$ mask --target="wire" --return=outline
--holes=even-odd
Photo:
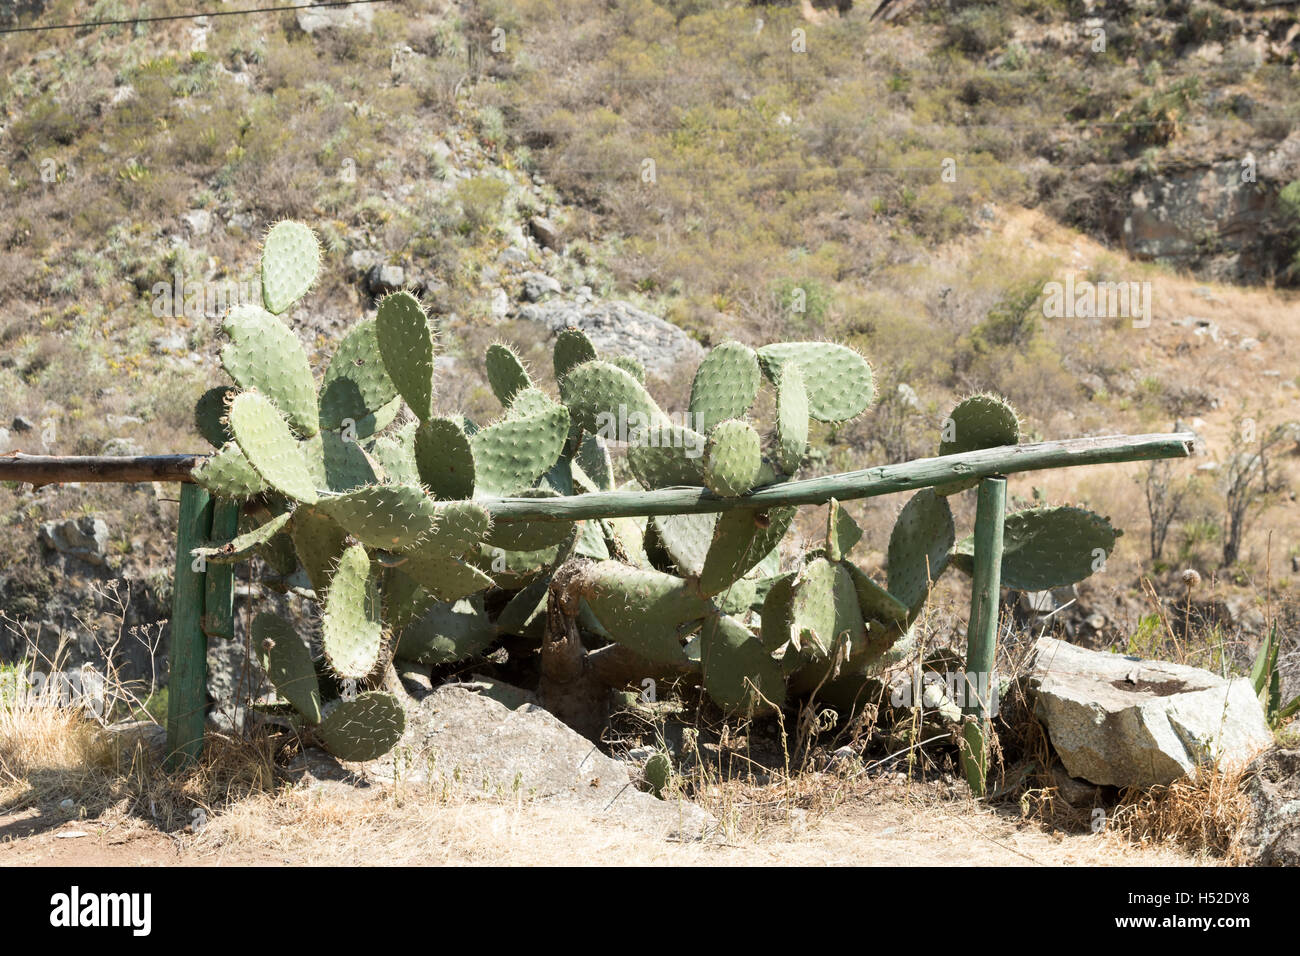
[[[302,9],[336,7],[389,2],[393,0],[333,0],[333,2],[305,3],[279,6],[234,10],[202,11],[180,14],[82,22],[52,25],[0,28],[0,34],[27,33],[96,27],[193,19],[200,17],[217,17],[288,11]]]

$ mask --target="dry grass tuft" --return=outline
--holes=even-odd
[[[1251,802],[1245,790],[1248,775],[1244,766],[1208,768],[1163,787],[1125,790],[1111,814],[1110,826],[1134,845],[1177,845],[1200,856],[1216,856],[1231,865],[1247,862],[1236,840],[1252,815]]]

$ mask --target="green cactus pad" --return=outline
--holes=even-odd
[[[217,453],[201,462],[192,471],[195,482],[215,497],[232,500],[242,500],[264,493],[269,487],[244,456],[234,441],[228,443]]]
[[[811,645],[815,648],[814,657],[824,657],[832,651],[836,634],[836,607],[835,594],[837,566],[823,558],[815,558],[801,569],[794,583],[790,638],[793,648],[801,650]]]
[[[353,422],[356,438],[368,438],[390,423],[397,410],[397,390],[384,366],[380,355],[375,320],[363,320],[352,327],[342,340],[331,358],[322,380],[320,391],[320,426],[330,430],[343,428],[348,421]]]
[[[318,508],[366,546],[379,549],[398,550],[413,546],[433,529],[436,512],[434,504],[417,485],[374,485],[321,500]]]
[[[198,400],[195,407],[195,426],[202,437],[216,449],[220,449],[234,439],[225,420],[229,402],[238,391],[230,386],[220,386],[207,390]]]
[[[705,485],[716,494],[725,497],[735,497],[747,493],[757,482],[761,465],[761,441],[756,431],[747,422],[731,419],[720,423],[709,433],[704,455],[703,474]]]
[[[587,336],[577,328],[570,327],[561,330],[557,336],[553,356],[554,373],[557,381],[561,381],[575,368],[598,357],[596,349]]]
[[[533,386],[528,373],[515,351],[507,344],[497,343],[488,347],[485,357],[485,365],[489,383],[494,393],[503,406],[509,407],[517,393]]]
[[[796,572],[788,572],[774,577],[767,582],[767,591],[760,614],[761,623],[760,638],[765,647],[770,651],[776,651],[790,640],[794,621],[794,586],[798,576]]]
[[[574,461],[591,480],[596,489],[602,491],[612,490],[614,486],[614,474],[612,462],[604,439],[595,435],[586,435],[578,448]]]
[[[516,593],[497,616],[497,627],[500,633],[528,636],[538,629],[543,620],[544,612],[547,604],[551,577],[543,575]]]
[[[476,490],[479,495],[512,495],[529,488],[551,469],[563,451],[569,430],[569,412],[562,406],[551,402],[549,408],[524,416],[506,418],[475,433],[470,439],[475,469]]]
[[[281,221],[272,227],[264,240],[260,266],[263,302],[268,311],[277,315],[284,312],[306,293],[316,279],[321,257],[319,242],[311,229],[300,223],[292,221]]]
[[[718,519],[716,514],[702,513],[658,516],[650,517],[650,523],[673,564],[682,576],[698,577],[702,571],[714,534],[714,529]]]
[[[819,342],[796,342],[769,345],[759,349],[757,355],[764,373],[779,388],[781,370],[791,363],[799,368],[807,393],[810,417],[823,422],[837,422],[851,420],[871,405],[875,395],[872,371],[865,358],[846,346]]]
[[[741,578],[762,561],[781,541],[793,520],[797,509],[789,506],[760,512],[739,509],[721,514],[717,520],[712,540],[702,567],[699,584],[702,593],[708,596],[719,593]]]
[[[258,392],[244,392],[234,398],[229,409],[228,420],[242,454],[266,483],[288,497],[310,505],[317,500],[317,491],[306,457],[281,414],[269,400]]]
[[[433,417],[435,350],[433,337],[424,309],[412,293],[403,291],[387,296],[379,303],[376,319],[376,338],[383,364],[394,386],[415,415],[423,422]]]
[[[826,535],[828,557],[833,561],[842,560],[860,540],[863,533],[861,529],[837,500],[832,498],[828,504]]]
[[[944,424],[944,434],[950,437],[941,438],[938,454],[942,456],[1001,446],[1018,444],[1020,435],[1018,415],[1008,402],[993,395],[981,394],[966,398],[955,406]],[[951,482],[935,488],[937,494],[948,495],[974,487],[979,483],[978,477]]]
[[[651,793],[658,798],[662,800],[672,778],[672,765],[670,757],[665,753],[661,751],[651,755],[645,764],[643,772]]]
[[[639,381],[623,369],[605,362],[593,360],[572,369],[560,382],[561,398],[568,408],[574,425],[589,434],[597,434],[608,439],[635,441],[634,432],[668,424],[668,419]]]
[[[310,724],[318,724],[321,719],[321,695],[310,648],[307,643],[288,623],[274,613],[261,613],[254,619],[251,629],[252,645],[258,653],[265,671],[279,696],[288,701]]]
[[[743,615],[756,603],[757,593],[757,582],[750,578],[743,578],[730,584],[723,592],[716,596],[716,601],[720,609],[726,614]]]
[[[255,306],[239,305],[231,310],[222,327],[231,340],[221,351],[222,365],[233,380],[246,390],[257,390],[267,397],[289,421],[299,436],[308,437],[316,433],[319,423],[316,388],[310,364],[295,334],[277,317]]]
[[[776,385],[777,397],[777,410],[774,453],[778,466],[788,474],[793,474],[800,466],[806,454],[809,434],[809,399],[800,366],[793,361],[782,366],[779,380]]]
[[[887,554],[888,568],[888,592],[914,613],[922,606],[929,592],[929,585],[938,579],[947,565],[949,552],[955,537],[952,515],[946,499],[927,488],[916,493],[902,509],[892,530]]]
[[[711,604],[703,598],[685,581],[671,575],[633,568],[614,561],[594,563],[584,570],[579,590],[597,619],[618,642],[655,664],[680,664],[688,661],[681,643],[680,628],[707,615],[711,610]]]
[[[698,369],[693,382],[689,408],[696,428],[702,432],[708,433],[722,421],[741,418],[753,403],[757,395],[762,377],[755,351],[737,342],[726,342],[711,350]]]
[[[873,580],[868,575],[855,565],[844,562],[855,585],[859,606],[865,619],[887,623],[904,623],[909,615],[910,609]]]
[[[705,688],[716,704],[727,710],[781,709],[785,701],[786,687],[781,669],[770,653],[748,628],[734,618],[724,615],[711,615],[704,623],[700,637],[700,660]]]
[[[397,567],[410,579],[440,601],[453,601],[493,586],[493,579],[477,568],[455,557],[430,549],[418,549],[404,553],[402,563]]]
[[[471,497],[475,489],[475,461],[470,440],[456,421],[448,418],[434,418],[421,424],[415,434],[414,454],[420,480],[435,498],[441,500],[459,500]]]
[[[383,616],[393,635],[400,635],[409,624],[421,616],[439,602],[435,596],[421,587],[398,568],[384,568],[382,582]]]
[[[345,550],[332,576],[325,599],[322,629],[322,643],[326,658],[337,677],[359,679],[366,677],[377,665],[383,646],[382,624],[380,619],[378,595],[372,575],[370,558],[362,545],[352,545]]]
[[[1087,578],[1099,568],[1110,554],[1122,532],[1112,526],[1108,519],[1083,508],[1064,506],[1055,508],[1031,509],[1008,514],[1005,519],[1001,582],[1003,587],[1019,590],[1036,591],[1071,585]],[[953,555],[953,564],[967,574],[973,573],[973,535],[956,544]]]
[[[673,426],[653,431],[651,436],[658,444],[631,445],[627,451],[627,462],[633,474],[646,490],[680,485],[697,486],[704,484],[704,451],[707,441],[703,435],[686,428]]]
[[[626,518],[601,519],[601,525],[605,531],[607,542],[610,546],[611,555],[627,564],[644,569],[649,569],[651,565],[644,546],[646,531],[646,519]]]
[[[347,534],[341,526],[317,507],[300,506],[294,513],[290,533],[296,552],[316,594],[320,596],[325,594],[334,569],[347,547]]]
[[[624,355],[618,355],[610,359],[610,363],[625,370],[639,382],[644,384],[646,376],[644,365],[632,356]]]
[[[265,544],[288,525],[293,516],[293,512],[284,512],[262,525],[248,532],[223,543],[196,548],[191,552],[195,556],[203,556],[209,562],[219,564],[233,564],[247,559],[261,546]]]
[[[370,460],[357,442],[348,440],[335,432],[320,432],[315,436],[300,443],[299,448],[316,487],[333,492],[344,492],[375,483],[377,478]]]
[[[482,609],[481,603],[470,600],[458,600],[453,603],[443,602],[436,604],[418,619],[406,626],[394,652],[396,657],[431,665],[450,664],[480,655],[496,639],[497,630]]]
[[[405,729],[405,714],[399,701],[393,694],[380,691],[368,691],[349,701],[339,701],[331,706],[315,732],[325,749],[341,760],[355,762],[377,759],[392,749],[400,740]]]
[[[382,472],[385,480],[390,483],[403,484],[416,484],[421,482],[415,451],[415,429],[403,429],[394,434],[386,435],[375,440],[370,451],[371,458]]]

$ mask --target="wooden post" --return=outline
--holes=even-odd
[[[170,637],[166,761],[168,768],[173,769],[193,763],[202,752],[206,712],[207,643],[203,623],[206,583],[205,562],[196,563],[190,551],[211,537],[214,505],[208,493],[194,483],[181,486]]]
[[[963,729],[962,761],[970,788],[976,797],[984,797],[988,767],[989,710],[997,690],[994,672],[997,633],[999,624],[1000,585],[1006,498],[1006,478],[999,476],[983,478],[979,484],[974,536],[974,561],[971,608],[968,625],[968,644],[964,683],[963,714],[968,716]]]

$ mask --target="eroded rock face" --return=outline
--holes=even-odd
[[[668,378],[682,366],[692,368],[703,359],[704,351],[701,345],[672,323],[623,301],[579,302],[550,301],[545,303],[524,305],[519,309],[518,318],[541,323],[555,333],[568,326],[574,326],[586,333],[599,352],[632,355],[645,366],[647,371],[662,378]]]
[[[1254,813],[1251,822],[1242,835],[1241,845],[1254,863],[1270,866],[1300,866],[1300,749],[1269,751],[1255,760],[1250,767],[1246,790],[1251,799]]]
[[[1227,680],[1199,668],[1087,650],[1055,639],[1041,638],[1034,647],[1029,685],[1037,716],[1047,727],[1052,744],[1069,774],[1099,785],[1144,786],[1168,784],[1202,764],[1213,760],[1243,765],[1274,742],[1262,708],[1248,680],[1241,678]]]

